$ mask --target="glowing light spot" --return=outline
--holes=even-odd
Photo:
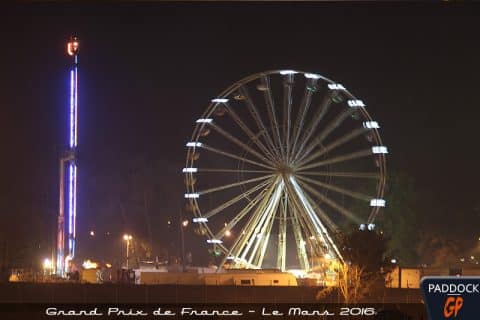
[[[371,199],[370,202],[370,206],[375,207],[385,207],[386,203],[387,202],[383,199]]]
[[[363,122],[363,126],[364,128],[373,129],[377,129],[381,127],[379,125],[378,122],[374,121],[366,121],[368,122]]]
[[[372,149],[372,153],[377,154],[388,154],[388,151],[386,146],[373,146]]]
[[[351,107],[364,107],[366,106],[362,100],[361,100],[355,99],[357,100],[348,100],[348,106]]]

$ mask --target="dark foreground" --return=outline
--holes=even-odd
[[[133,319],[207,319],[215,318],[242,319],[385,319],[426,319],[419,289],[386,289],[358,305],[341,305],[340,295],[335,291],[319,301],[315,298],[320,288],[314,287],[277,287],[157,285],[132,285],[110,284],[97,285],[85,284],[55,284],[8,283],[0,285],[0,319],[112,319],[126,318]],[[242,311],[244,316],[210,314],[199,315],[192,314],[188,308],[195,310],[207,309],[225,312]],[[93,314],[77,316],[58,316],[54,310],[83,310]],[[117,308],[126,311],[106,316],[109,307]],[[318,314],[309,315],[309,310],[319,310],[332,314],[320,316]],[[147,316],[133,315],[140,310],[146,311]],[[52,315],[47,316],[46,311],[49,307],[53,309]],[[103,316],[93,315],[95,307]],[[154,316],[154,311],[159,308],[163,309]],[[169,310],[176,315],[167,315]],[[275,310],[284,315],[275,315]],[[183,309],[189,311],[181,315]],[[127,314],[129,309],[133,309],[131,314]],[[302,316],[298,310],[305,311]]]

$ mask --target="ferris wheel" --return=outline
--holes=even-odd
[[[341,253],[335,242],[335,235],[352,224],[372,231],[375,219],[385,202],[383,198],[386,172],[385,154],[389,153],[379,134],[379,124],[370,117],[363,101],[356,98],[340,84],[317,74],[291,70],[277,70],[258,73],[238,81],[212,99],[202,116],[196,120],[191,140],[186,143],[187,151],[184,173],[186,208],[192,214],[197,233],[206,237],[206,243],[219,255],[220,267],[243,268],[277,268],[283,271],[290,267],[310,271],[314,257],[329,257],[343,261]]]

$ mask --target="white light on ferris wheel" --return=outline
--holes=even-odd
[[[184,173],[194,173],[198,172],[198,168],[183,168],[182,171]]]
[[[348,100],[348,106],[351,107],[364,107],[366,106],[364,102],[362,100],[356,99],[352,99],[354,100]]]
[[[223,241],[219,239],[207,239],[207,243],[214,244],[219,244],[223,243]]]
[[[311,73],[305,73],[305,77],[309,79],[320,79],[321,77],[320,75]]]
[[[296,74],[297,72],[298,71],[290,70],[281,70],[280,73],[282,75]]]
[[[202,143],[198,142],[187,142],[186,145],[188,147],[202,147]]]
[[[386,203],[387,202],[383,199],[371,199],[370,202],[370,206],[375,207],[385,207]]]
[[[197,120],[196,119],[196,123],[211,123],[212,121],[212,119],[208,118],[201,118]]]
[[[363,122],[363,127],[369,129],[376,129],[380,128],[379,124],[377,123],[379,122],[373,121],[365,121],[367,122]]]
[[[225,98],[214,98],[216,99],[212,99],[211,102],[216,103],[225,103],[229,101],[229,99]]]
[[[187,193],[183,196],[188,199],[199,198],[200,195],[197,193]]]
[[[332,83],[334,84],[328,84],[328,88],[331,90],[345,90],[345,89],[343,85],[336,83]]]
[[[192,222],[193,221],[195,223],[204,223],[208,222],[208,219],[204,217],[199,217],[197,218],[193,218]]]
[[[375,154],[388,154],[388,150],[386,146],[373,146],[372,149],[372,153]]]

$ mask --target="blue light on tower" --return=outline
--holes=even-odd
[[[69,87],[70,91],[68,109],[68,120],[69,126],[68,149],[64,155],[60,158],[60,181],[58,226],[57,237],[56,273],[61,276],[65,276],[69,271],[69,263],[75,256],[76,224],[76,206],[77,184],[77,172],[76,159],[77,135],[78,103],[78,63],[79,39],[73,36],[67,44],[67,52],[69,56],[73,57],[73,62],[70,69],[69,76],[70,83]],[[65,178],[65,169],[69,170]],[[65,202],[65,193],[69,198]],[[67,221],[65,221],[65,212],[67,212]]]

